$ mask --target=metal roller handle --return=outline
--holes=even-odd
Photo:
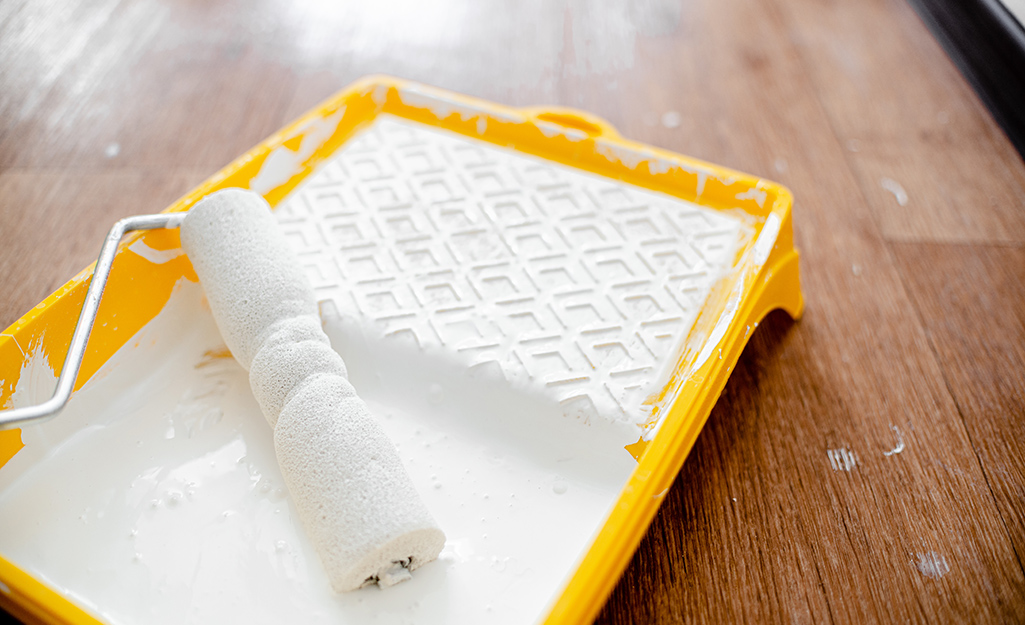
[[[49,400],[37,405],[0,411],[0,430],[12,428],[49,419],[62,409],[69,400],[81,366],[90,334],[93,327],[101,298],[121,239],[127,232],[141,230],[179,228],[187,213],[167,213],[163,214],[133,216],[118,221],[109,232],[101,249],[53,396]]]

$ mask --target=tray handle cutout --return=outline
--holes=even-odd
[[[525,109],[526,113],[535,120],[551,123],[567,128],[581,131],[593,138],[603,137],[608,138],[618,138],[620,135],[613,125],[607,121],[599,117],[576,109],[556,107],[546,107],[534,109]]]

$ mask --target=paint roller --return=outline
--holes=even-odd
[[[70,399],[120,239],[128,231],[180,227],[182,244],[203,286],[222,337],[241,366],[249,371],[251,389],[274,432],[274,443],[279,464],[307,534],[319,554],[335,592],[347,591],[376,583],[384,588],[409,578],[412,570],[438,557],[446,539],[418,495],[396,451],[347,378],[346,366],[321,328],[314,292],[261,195],[248,191],[227,188],[203,198],[189,212],[128,217],[114,224],[101,249],[53,396],[41,404],[0,410],[0,430],[40,422],[55,416]]]
[[[272,215],[269,205],[259,194],[239,189],[226,189],[205,197],[190,210],[181,224],[181,243],[201,282],[222,337],[240,365],[249,371],[250,387],[274,433],[274,443],[279,465],[304,527],[319,554],[335,592],[349,591],[374,583],[386,587],[410,577],[409,572],[438,557],[446,539],[416,491],[396,451],[367,406],[349,383],[343,359],[332,349],[321,325],[313,289]]]

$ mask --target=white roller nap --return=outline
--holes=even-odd
[[[194,206],[181,226],[181,243],[202,283],[219,330],[236,360],[249,372],[251,388],[272,428],[278,461],[305,528],[323,562],[335,592],[351,590],[375,582],[387,586],[408,577],[408,572],[438,557],[446,539],[415,490],[395,450],[347,378],[345,366],[321,328],[313,290],[261,195],[238,189],[226,189],[210,195]]]

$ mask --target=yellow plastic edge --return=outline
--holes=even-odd
[[[56,593],[44,584],[5,560],[0,559],[0,578],[4,586],[0,586],[0,606],[16,618],[29,625],[56,623],[99,623],[94,617],[63,596]]]
[[[802,315],[804,303],[799,286],[799,255],[788,240],[793,232],[787,206],[787,218],[780,232],[780,241],[759,273],[757,281],[745,295],[730,329],[720,342],[721,356],[711,358],[685,380],[658,433],[643,449],[638,465],[605,522],[575,572],[551,607],[544,621],[545,625],[589,623],[594,620],[627,565],[709,416],[756,325],[772,310],[782,309],[796,320]]]
[[[319,122],[337,115],[337,125],[288,180],[264,194],[274,206],[350,137],[383,113],[438,127],[718,209],[739,211],[755,219],[755,233],[739,252],[736,273],[705,306],[681,356],[679,370],[669,385],[675,394],[656,437],[635,447],[639,463],[606,521],[543,621],[546,625],[592,622],[628,563],[664,495],[694,443],[755,325],[771,310],[780,307],[796,318],[804,307],[799,285],[797,253],[793,248],[790,192],[776,183],[621,138],[610,123],[587,113],[568,108],[512,108],[385,76],[372,76],[359,80],[265,140],[167,208],[165,212],[185,211],[207,194],[232,185],[246,188],[275,149],[298,153],[301,142]],[[196,279],[185,256],[159,266],[124,250],[140,238],[153,249],[177,248],[177,231],[155,231],[127,238],[119,252],[76,389],[162,309],[178,281]],[[58,374],[93,266],[86,268],[0,335],[0,405],[7,405],[20,376],[20,362],[38,348]],[[94,617],[0,556],[0,581],[11,590],[6,594],[0,586],[0,604],[17,616],[52,623],[98,623]],[[719,345],[720,355],[689,371],[687,366],[712,329],[723,305],[734,290],[740,298],[740,305]],[[771,214],[780,220],[779,232],[765,263],[748,267],[753,244]],[[0,468],[22,447],[18,430],[0,432]]]

